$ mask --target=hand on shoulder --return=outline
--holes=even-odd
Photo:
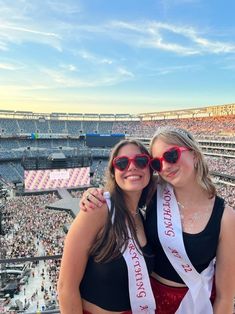
[[[80,220],[78,221],[83,222],[89,224],[93,224],[96,226],[98,226],[103,227],[103,226],[106,222],[108,215],[108,208],[106,203],[101,206],[102,207],[97,208],[98,210],[92,210],[84,211],[80,209],[80,210],[75,220]],[[96,209],[96,207],[94,208],[95,209]]]
[[[80,209],[83,211],[89,211],[93,209],[97,209],[101,207],[105,202],[105,200],[103,196],[104,190],[101,188],[90,188],[84,192],[80,200],[79,205]]]

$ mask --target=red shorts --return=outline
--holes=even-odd
[[[187,287],[172,287],[161,283],[155,279],[151,277],[150,276],[151,284],[152,288],[156,302],[156,313],[159,314],[174,314],[177,310],[182,300],[186,293],[187,293],[188,289]],[[213,287],[211,297],[212,304],[215,298],[215,287],[213,284]]]
[[[132,314],[132,312],[130,311],[124,311],[126,312],[122,312],[122,314]],[[83,314],[93,314],[85,310],[83,310]]]

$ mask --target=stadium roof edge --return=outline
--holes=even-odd
[[[200,107],[202,108],[197,108],[183,109],[169,110],[165,111],[161,111],[145,113],[140,113],[139,116],[146,115],[155,115],[170,114],[174,113],[179,114],[191,113],[195,111],[202,113],[203,112],[207,112],[207,108],[209,107]]]
[[[17,113],[22,114],[33,114],[33,112],[31,111],[15,111],[16,115]],[[42,115],[42,114],[41,113],[41,115]]]
[[[85,119],[83,120],[91,119],[95,119],[99,120],[104,119],[124,120],[131,119],[147,119],[160,118],[179,117],[190,116],[195,117],[196,115],[201,116],[208,116],[231,115],[235,115],[235,102],[230,104],[218,105],[213,105],[205,107],[193,108],[173,110],[160,111],[156,112],[148,112],[137,114],[111,114],[84,113],[63,113],[59,112],[45,113],[37,113],[30,111],[22,111],[4,110],[0,110],[0,117],[5,118],[22,118],[29,118],[36,119],[40,117],[44,117],[46,119],[64,119],[62,118],[71,119]]]
[[[16,111],[12,110],[0,110],[2,112],[10,113],[14,113]]]
[[[213,115],[220,115],[235,114],[235,103],[231,103],[233,104],[217,105],[213,105],[211,106],[194,108],[173,110],[155,112],[143,113],[139,114],[139,117],[142,118],[156,117],[165,116],[170,116],[191,115],[198,114]]]

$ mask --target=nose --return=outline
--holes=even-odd
[[[171,169],[171,167],[172,165],[164,160],[162,160],[162,170],[160,171],[169,171],[167,170]]]
[[[133,160],[131,160],[129,165],[128,170],[132,169],[136,169],[136,166]]]

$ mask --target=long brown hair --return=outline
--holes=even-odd
[[[117,185],[114,174],[114,169],[112,163],[113,159],[118,155],[120,149],[125,146],[131,144],[135,145],[139,148],[141,152],[150,156],[147,149],[140,141],[132,139],[126,139],[119,142],[113,149],[110,156],[106,174],[106,183],[105,190],[110,192],[112,207],[108,214],[108,218],[101,234],[97,238],[90,252],[97,262],[107,262],[119,256],[121,251],[122,253],[127,246],[128,240],[128,233],[127,224],[129,229],[137,244],[139,244],[136,233],[133,217],[128,211],[128,207],[125,201],[122,189]],[[147,186],[143,190],[139,202],[139,207],[142,207],[150,201],[154,193],[156,185],[153,180],[152,171],[150,168],[150,180]],[[111,218],[115,207],[114,223],[111,222]]]

